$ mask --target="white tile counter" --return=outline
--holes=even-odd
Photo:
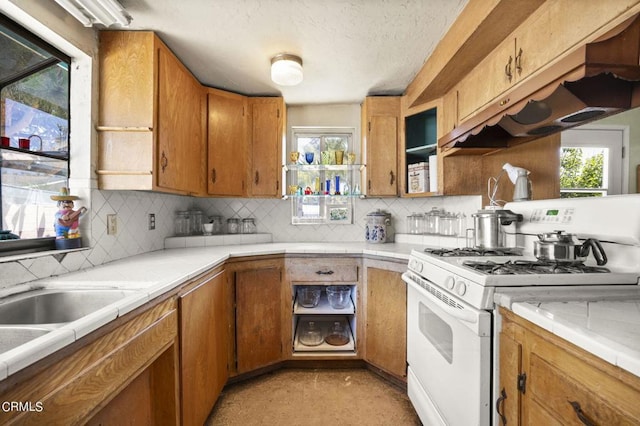
[[[533,289],[507,292],[496,296],[496,302],[544,329],[590,352],[608,362],[640,377],[640,286],[619,286],[614,289],[598,287],[578,291],[570,289],[542,293]]]
[[[78,320],[68,323],[57,329],[20,346],[0,354],[0,381],[47,356],[115,319],[131,311],[158,296],[177,287],[204,272],[219,265],[230,257],[278,254],[320,254],[324,255],[345,254],[366,255],[407,261],[412,249],[423,249],[424,245],[415,245],[403,243],[371,244],[354,242],[350,243],[269,243],[173,248],[142,254],[92,268],[55,277],[34,281],[0,291],[0,298],[14,293],[41,288],[112,288],[136,290],[133,294]]]

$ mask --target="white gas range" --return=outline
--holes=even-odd
[[[548,300],[556,295],[558,299],[575,298],[583,289],[598,290],[597,294],[614,296],[618,293],[640,296],[638,284],[640,272],[640,195],[601,198],[546,200],[506,204],[505,208],[523,215],[524,221],[511,229],[517,249],[503,253],[486,252],[480,253],[467,250],[439,250],[413,251],[403,278],[408,284],[407,323],[408,393],[424,425],[484,425],[497,424],[492,408],[492,381],[496,381],[495,370],[497,349],[494,334],[496,320],[494,298],[502,291],[517,288],[532,299],[537,295]],[[560,264],[553,262],[539,262],[533,255],[533,242],[540,234],[559,230],[578,235],[580,239],[594,238],[600,241],[608,259],[607,265],[598,266],[591,255],[584,263]]]

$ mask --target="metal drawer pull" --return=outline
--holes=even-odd
[[[501,420],[501,425],[506,426],[507,424],[507,419],[504,414],[504,407],[505,401],[507,397],[505,390],[505,388],[502,388],[500,395],[496,402],[496,410]]]
[[[318,270],[320,271],[316,271],[316,274],[321,275],[330,275],[334,274],[334,271],[331,270],[327,271],[322,271]]]
[[[512,65],[513,59],[511,55],[510,55],[507,63],[505,66],[505,74],[507,77],[509,82],[511,82],[513,77],[512,69]]]
[[[585,414],[581,408],[579,403],[576,401],[568,401],[569,403],[573,408],[579,420],[586,426],[596,426],[596,424],[589,419]]]

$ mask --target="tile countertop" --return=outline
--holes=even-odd
[[[582,288],[577,291],[568,287],[551,291],[528,289],[511,289],[504,293],[496,295],[495,302],[554,334],[599,357],[606,361],[640,377],[640,286],[631,286],[602,287]]]
[[[139,255],[80,271],[35,281],[6,289],[0,290],[0,299],[13,293],[42,288],[112,288],[136,290],[133,294],[75,321],[69,323],[29,342],[0,354],[0,381],[47,356],[115,319],[208,270],[217,266],[230,257],[277,254],[363,254],[407,261],[412,249],[423,249],[424,245],[401,243],[371,244],[354,242],[350,243],[270,243],[166,249]]]

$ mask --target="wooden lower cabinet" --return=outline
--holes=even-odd
[[[235,272],[234,286],[235,290],[235,343],[236,373],[241,374],[277,363],[281,361],[283,352],[282,347],[281,306],[282,296],[282,263],[280,259],[263,261],[245,262]]]
[[[175,300],[171,299],[156,306],[104,334],[67,356],[45,367],[35,365],[2,382],[0,400],[31,403],[36,409],[28,411],[0,411],[0,424],[48,424],[52,425],[89,424],[144,424],[173,425],[179,423],[177,316]],[[40,403],[41,411],[36,410]]]
[[[499,424],[518,425],[544,424],[549,425],[640,425],[640,378],[585,351],[505,309],[499,308],[503,319],[500,337],[500,391],[504,390],[504,399],[497,404],[504,418]]]
[[[182,425],[203,425],[216,402],[228,378],[227,345],[227,333],[228,325],[225,298],[225,270],[216,269],[186,289],[178,298],[180,313],[180,346],[181,360],[180,364],[181,382]]]
[[[401,271],[406,270],[406,264],[389,264],[381,262],[377,265],[371,267],[365,260],[366,288],[366,320],[365,331],[366,341],[365,358],[367,362],[389,374],[401,379],[406,380],[407,369],[406,352],[406,285],[401,278]]]

